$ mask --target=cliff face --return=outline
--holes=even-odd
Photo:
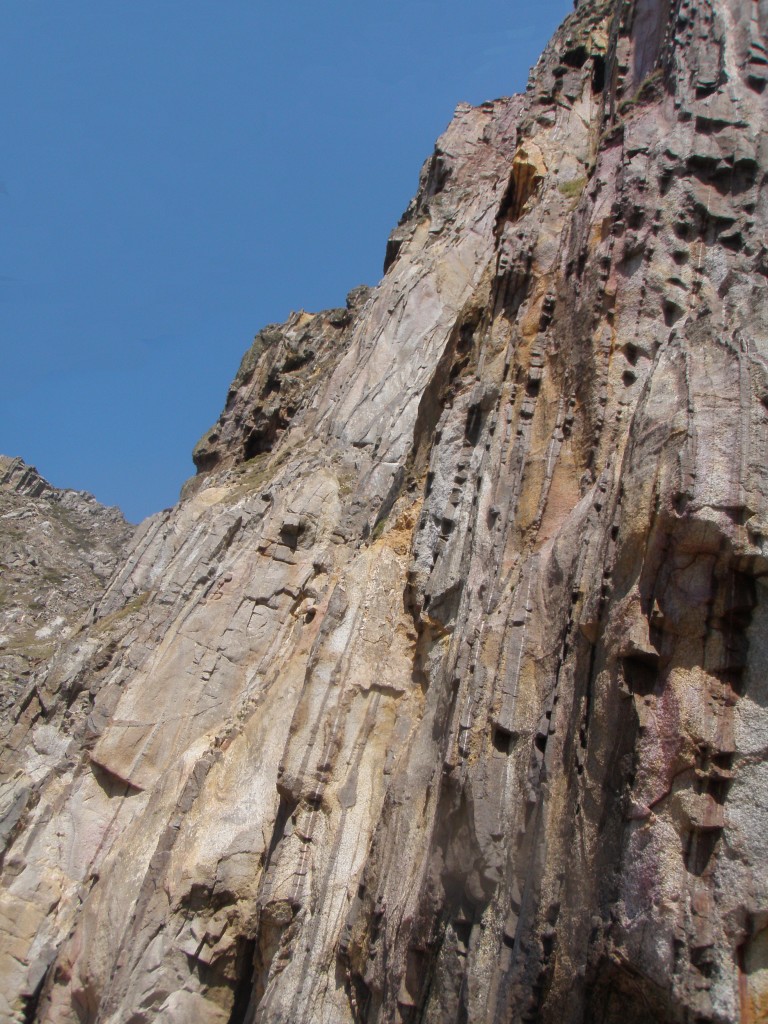
[[[299,315],[261,332],[239,370],[220,421],[194,449],[199,471],[176,508],[146,521],[84,628],[36,678],[4,752],[2,801],[18,812],[4,852],[0,898],[0,1014],[14,1022],[521,1022],[759,1021],[768,1014],[768,600],[763,578],[768,568],[768,256],[764,199],[768,8],[763,0],[582,0],[536,65],[526,95],[459,109],[422,173],[417,195],[390,239],[383,282],[351,293],[347,309]]]
[[[116,508],[104,508],[88,493],[55,488],[19,458],[0,457],[0,707],[11,714],[0,723],[3,735],[20,702],[32,694],[29,684],[36,669],[45,664],[59,642],[74,634],[91,605],[100,597],[118,562],[125,557],[133,530]]]

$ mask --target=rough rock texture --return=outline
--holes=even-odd
[[[116,508],[104,508],[88,493],[54,488],[21,459],[0,456],[0,708],[13,709],[26,690],[35,669],[45,663],[60,642],[73,634],[91,605],[101,596],[118,562],[124,559],[133,530]]]
[[[2,799],[16,817],[7,838],[0,894],[0,1012],[7,1021],[340,1024],[356,1022],[754,1022],[768,1015],[768,470],[768,299],[765,0],[582,0],[540,59],[525,95],[459,109],[422,173],[418,194],[390,239],[382,284],[351,296],[347,311],[298,315],[261,333],[240,369],[221,420],[195,449],[200,473],[176,508],[147,520],[84,630],[40,674],[5,751]]]

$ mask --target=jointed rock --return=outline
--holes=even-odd
[[[0,1015],[11,1022],[340,1024],[749,1022],[768,1016],[768,504],[768,215],[765,201],[768,8],[763,0],[582,0],[534,67],[526,94],[458,111],[423,170],[417,195],[390,239],[382,283],[351,294],[347,309],[294,316],[261,332],[241,367],[220,420],[194,450],[199,472],[177,507],[144,523],[85,627],[34,677],[35,699],[16,706],[1,798],[16,816],[4,855],[0,901]]]

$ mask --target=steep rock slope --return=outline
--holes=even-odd
[[[35,670],[50,657],[58,642],[71,636],[92,604],[101,596],[118,562],[124,559],[133,530],[117,508],[104,508],[88,493],[55,488],[19,458],[0,457],[0,706],[10,709],[16,705]]]
[[[146,521],[94,612],[94,621],[39,675],[4,757],[3,801],[19,810],[3,859],[0,898],[0,1011],[8,1020],[74,1022],[541,1022],[753,1021],[765,1019],[768,996],[768,767],[766,442],[768,438],[768,251],[765,246],[766,5],[748,0],[582,0],[533,70],[526,95],[459,109],[422,173],[418,193],[390,240],[382,284],[350,294],[347,309],[295,316],[260,333],[240,368],[221,419],[194,450],[200,472],[176,508]]]

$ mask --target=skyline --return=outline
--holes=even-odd
[[[514,4],[499,27],[499,6],[485,1],[468,11],[456,3],[394,3],[383,10],[360,10],[347,2],[258,12],[243,0],[230,3],[213,16],[203,0],[186,4],[183,19],[168,0],[124,6],[80,0],[62,11],[34,1],[0,11],[0,81],[11,98],[0,118],[7,147],[0,168],[0,292],[7,387],[0,414],[0,451],[34,465],[54,486],[89,490],[104,504],[118,504],[132,522],[175,502],[182,482],[194,473],[191,448],[216,419],[242,355],[258,330],[297,311],[341,306],[349,289],[379,281],[387,237],[416,189],[419,169],[460,101],[476,103],[524,89],[527,73],[570,5],[546,0],[533,11]]]

